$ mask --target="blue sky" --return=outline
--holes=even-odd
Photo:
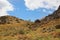
[[[15,16],[22,19],[27,20],[29,20],[34,21],[34,20],[43,18],[43,17],[48,15],[49,14],[51,13],[47,12],[51,10],[47,10],[46,12],[43,12],[43,8],[38,9],[31,11],[33,10],[27,10],[27,9],[24,3],[24,0],[16,0],[18,1],[14,0],[9,1],[14,5],[15,9],[13,12],[10,12],[10,15]],[[52,10],[51,12],[53,12]]]
[[[41,0],[36,0],[35,1],[33,0],[33,3],[32,0],[30,0],[30,3],[28,3],[29,1],[27,0],[24,1],[24,0],[9,0],[10,3],[13,5],[14,9],[13,11],[9,11],[8,13],[9,13],[9,15],[11,15],[11,16],[15,16],[21,19],[23,19],[23,20],[31,20],[31,21],[35,21],[36,19],[40,19],[52,13],[53,12],[55,11],[54,7],[57,7],[57,5],[56,6],[53,4],[53,6],[52,5],[49,6],[48,4],[49,3],[49,1],[48,2],[47,1],[46,2],[44,1],[44,6],[41,7],[41,6],[38,5],[38,3],[40,1],[42,2]],[[48,7],[45,7],[45,5],[48,5]],[[51,2],[51,1],[50,2]],[[59,2],[60,2],[60,1]],[[37,2],[37,3],[36,2]],[[51,3],[50,3],[51,4]],[[33,4],[33,5],[32,4]],[[32,5],[32,6],[31,6]],[[50,7],[51,7],[51,8]]]

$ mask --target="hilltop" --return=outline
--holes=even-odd
[[[0,40],[60,40],[60,5],[59,8],[51,14],[41,19],[34,20],[36,21],[34,22],[28,21],[21,19],[18,18],[13,16],[7,16],[9,15],[5,16],[1,16],[0,19]]]
[[[3,16],[1,17],[0,18],[0,24],[9,24],[20,23],[21,20],[22,22],[22,19],[19,19],[15,17],[11,16]]]

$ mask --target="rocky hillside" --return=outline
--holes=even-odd
[[[56,38],[57,37],[59,37],[60,38],[60,5],[57,11],[56,9],[55,13],[54,11],[53,14],[51,14],[40,20],[36,20],[35,23],[38,27],[38,28],[36,32],[38,32],[39,34],[39,32],[46,35],[51,35]],[[36,24],[37,23],[39,24]],[[40,26],[38,26],[38,25],[39,25]],[[60,40],[60,39],[59,39],[59,40]]]
[[[20,21],[24,21],[21,19],[19,19],[15,17],[11,16],[3,16],[1,17],[0,18],[0,24],[9,24],[20,23]]]
[[[0,40],[60,40],[60,5],[59,8],[51,14],[47,16],[42,19],[39,20],[39,19],[34,22],[24,20],[17,18],[13,16],[4,16],[0,17]]]
[[[60,5],[59,7],[56,11],[52,12],[54,13],[47,16],[40,20],[36,20],[35,22],[37,22],[41,23],[42,24],[47,23],[52,20],[59,19],[60,17]],[[39,21],[40,21],[41,22],[39,22]]]

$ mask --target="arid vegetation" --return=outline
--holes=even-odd
[[[60,40],[60,6],[57,11],[56,9],[55,13],[54,11],[53,14],[51,14],[40,20],[38,19],[34,22],[24,20],[16,18],[17,17],[9,16],[4,16],[0,17],[0,40]]]

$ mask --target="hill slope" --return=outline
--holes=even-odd
[[[60,5],[59,8],[54,12],[52,13],[54,14],[51,14],[40,20],[36,20],[35,22],[32,22],[20,19],[17,18],[12,16],[4,16],[0,17],[0,40],[60,40]]]

